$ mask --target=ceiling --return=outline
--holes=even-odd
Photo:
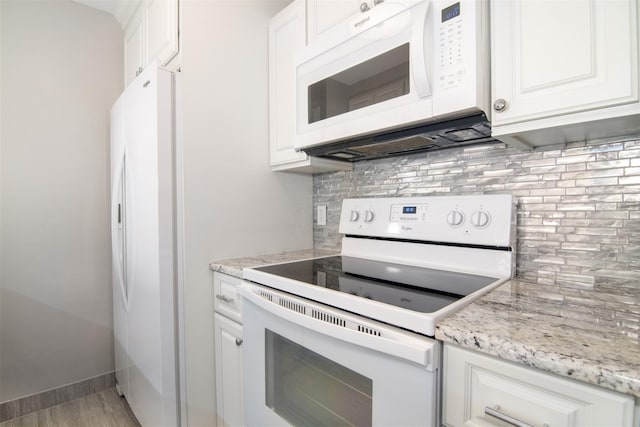
[[[115,16],[118,5],[122,0],[72,0],[74,1],[100,10],[105,11]]]
[[[104,11],[113,15],[123,28],[124,28],[126,24],[140,2],[140,0],[71,0],[86,5],[90,7]]]

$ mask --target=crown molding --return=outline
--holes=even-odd
[[[116,19],[120,24],[123,31],[136,11],[138,7],[142,2],[141,0],[117,0],[117,4],[115,10],[114,15]]]

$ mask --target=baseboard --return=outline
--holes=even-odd
[[[0,403],[0,422],[15,418],[45,409],[107,389],[115,385],[115,374],[112,372],[85,380],[21,398],[11,401]]]

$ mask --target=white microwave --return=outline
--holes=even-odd
[[[312,155],[352,161],[473,143],[494,142],[487,117],[490,92],[489,72],[490,60],[489,51],[488,2],[484,0],[377,0],[374,6],[343,21],[324,34],[302,52],[296,65],[296,129],[295,148]]]

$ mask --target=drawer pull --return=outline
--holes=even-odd
[[[218,299],[226,303],[230,303],[229,304],[233,303],[234,299],[221,294],[217,294],[216,297]]]
[[[485,407],[484,413],[488,415],[492,416],[502,421],[517,427],[533,427],[533,426],[503,413],[499,411],[500,407],[497,405],[493,408]]]

